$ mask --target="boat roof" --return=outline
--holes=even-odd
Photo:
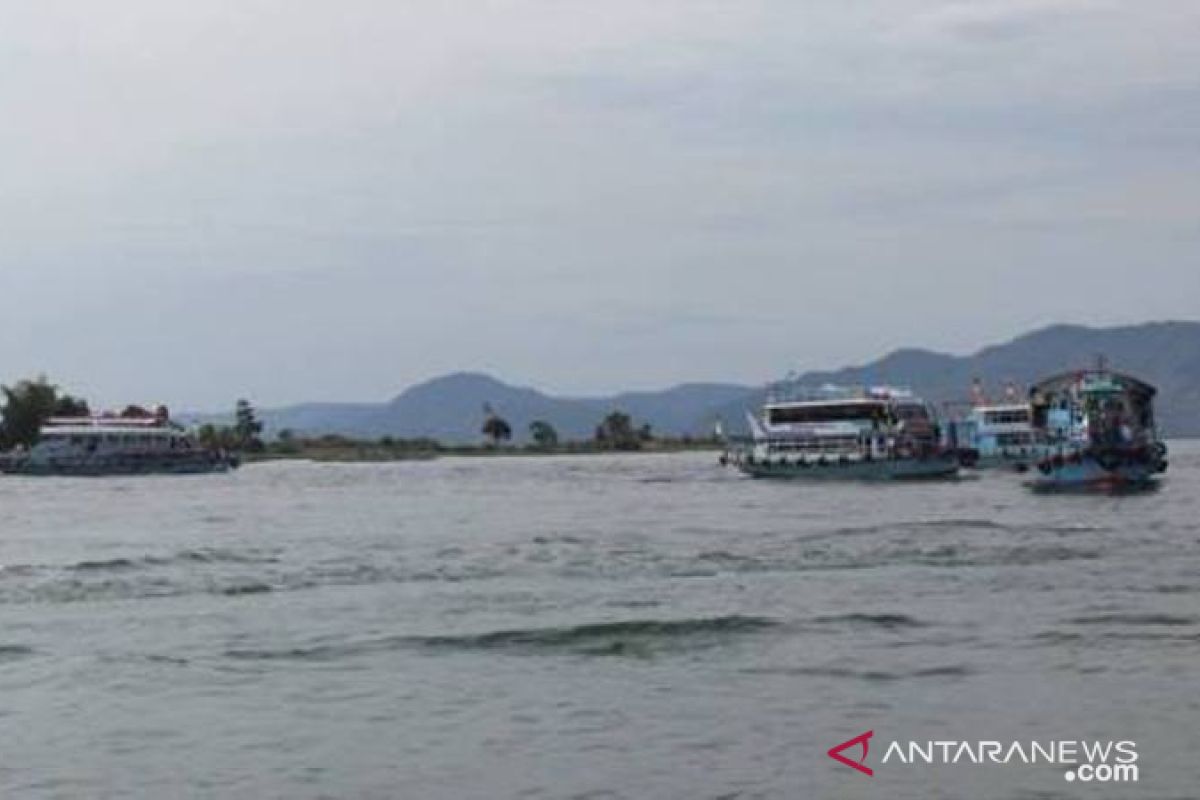
[[[972,410],[985,412],[990,411],[1017,410],[1029,410],[1029,404],[1026,400],[1025,402],[986,403],[972,405]]]
[[[908,389],[884,385],[872,386],[847,387],[829,384],[818,387],[810,387],[781,383],[769,387],[766,406],[771,408],[790,407],[872,404],[876,405],[897,402],[923,403]]]
[[[1033,385],[1029,392],[1031,396],[1040,393],[1051,393],[1060,392],[1081,381],[1098,381],[1106,379],[1112,383],[1116,389],[1148,397],[1155,395],[1157,390],[1154,386],[1127,374],[1108,370],[1089,369],[1064,372],[1048,377]]]
[[[822,400],[788,400],[768,401],[765,405],[769,408],[819,407],[861,405],[882,406],[886,404],[887,400],[883,398],[867,397],[856,397],[852,398],[833,398]]]
[[[121,425],[57,424],[43,427],[41,436],[66,435],[99,436],[111,434],[166,435],[179,435],[186,432],[177,427],[136,425]]]

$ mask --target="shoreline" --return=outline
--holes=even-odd
[[[718,452],[724,448],[724,443],[709,440],[691,442],[663,441],[648,442],[637,448],[616,448],[595,446],[583,443],[569,444],[554,447],[514,446],[448,445],[424,448],[408,447],[389,447],[375,443],[299,444],[284,450],[273,444],[263,453],[241,453],[242,465],[280,461],[310,461],[320,463],[380,463],[410,461],[429,461],[445,457],[485,458],[502,457],[530,458],[575,455],[633,455],[666,454],[685,452]]]

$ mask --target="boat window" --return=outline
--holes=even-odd
[[[841,403],[826,405],[810,405],[774,408],[769,410],[769,420],[771,424],[836,422],[841,421],[866,421],[883,418],[883,405],[872,403]]]
[[[1011,433],[1000,433],[996,435],[996,442],[998,446],[1003,447],[1025,446],[1031,444],[1032,438],[1030,434],[1025,432],[1013,432]]]
[[[1028,408],[1021,408],[1017,409],[1006,409],[990,411],[985,412],[985,421],[989,424],[1024,424],[1030,422],[1030,414]]]
[[[928,411],[923,405],[915,404],[902,404],[895,407],[895,413],[898,420],[929,420],[929,415]]]

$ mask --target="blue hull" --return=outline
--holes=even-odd
[[[1031,471],[1034,476],[1029,484],[1033,489],[1046,490],[1098,489],[1105,490],[1136,489],[1153,485],[1156,481],[1156,476],[1161,470],[1151,463],[1127,463],[1110,466],[1101,465],[1092,455],[1085,455],[1076,460],[1067,459],[1065,463],[1049,465],[1042,463]]]

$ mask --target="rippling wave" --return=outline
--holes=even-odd
[[[497,651],[517,653],[571,653],[585,655],[649,655],[661,650],[672,650],[716,645],[730,637],[768,630],[779,626],[778,621],[764,617],[730,615],[725,616],[662,620],[658,619],[631,620],[568,626],[501,630],[471,634],[391,636],[369,639],[276,649],[238,648],[227,650],[225,655],[231,658],[257,660],[323,660],[402,649],[415,648],[458,651]]]

